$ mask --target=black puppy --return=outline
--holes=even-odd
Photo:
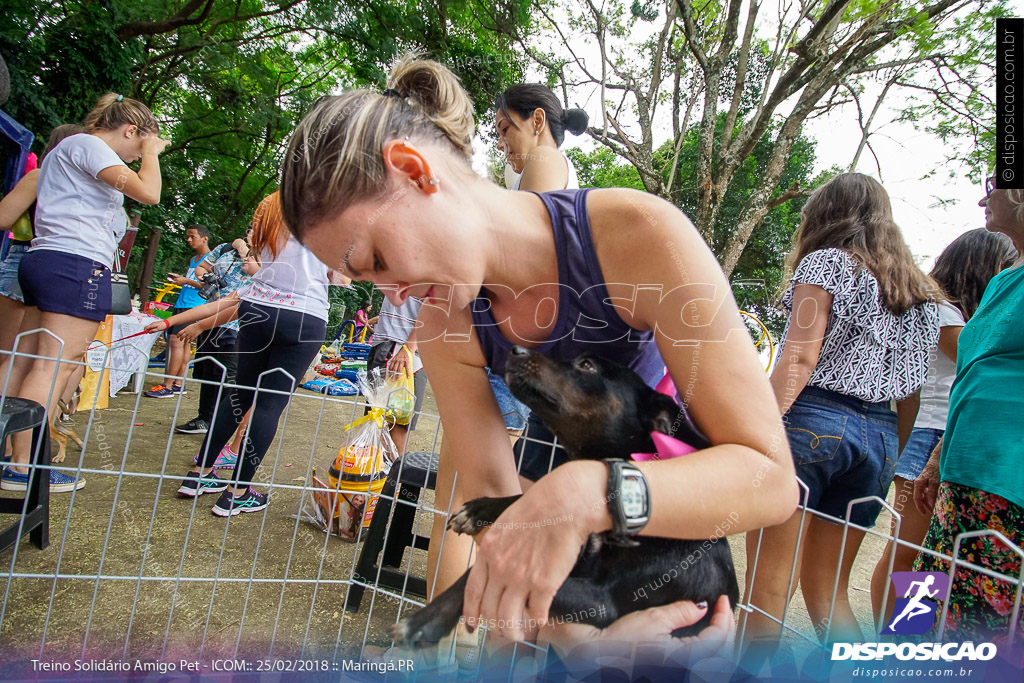
[[[632,370],[585,353],[570,362],[558,362],[519,346],[514,348],[508,360],[506,381],[512,393],[527,405],[556,436],[571,459],[628,459],[634,452],[655,452],[651,431],[666,433],[699,448],[707,446],[707,440],[691,426],[672,399],[651,389]],[[727,539],[682,540],[637,536],[638,545],[627,547],[611,542],[608,534],[592,534],[574,568],[555,596],[548,616],[553,619],[573,614],[573,620],[603,628],[630,612],[684,600],[707,601],[710,607],[724,593],[734,606],[738,599],[738,585]],[[458,581],[421,610],[393,626],[391,633],[397,644],[424,647],[441,639],[455,627],[462,613],[468,570]],[[455,532],[474,535],[497,519],[519,496],[499,498],[477,498],[466,503],[450,518],[448,527]],[[674,631],[675,636],[695,635],[711,621],[711,608],[699,623]]]

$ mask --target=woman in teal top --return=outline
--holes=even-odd
[[[915,502],[922,513],[932,515],[924,547],[951,557],[959,533],[987,529],[995,530],[1018,546],[1024,546],[1024,448],[1020,428],[1024,397],[1019,388],[1024,376],[1024,260],[1019,258],[1015,265],[992,278],[976,312],[960,333],[957,357],[957,375],[951,389],[947,427],[942,441],[915,485]],[[997,642],[1008,637],[1016,587],[967,568],[958,568],[951,588],[945,630],[955,639],[978,637]],[[985,208],[987,230],[1007,234],[1019,252],[1024,253],[1024,190],[997,190],[991,177],[980,205]],[[1020,575],[1020,557],[993,535],[963,540],[958,557],[1004,575]],[[948,563],[926,553],[919,554],[914,570],[948,572]],[[1024,630],[1024,619],[1019,620],[1017,632]]]

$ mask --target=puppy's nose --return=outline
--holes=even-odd
[[[510,351],[511,355],[518,356],[527,356],[530,352],[527,348],[517,345],[513,345]]]

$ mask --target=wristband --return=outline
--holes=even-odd
[[[168,330],[171,325],[170,324],[169,319],[164,319],[164,321],[163,321],[165,325],[164,330]]]

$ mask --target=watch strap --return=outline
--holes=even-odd
[[[639,545],[633,537],[639,533],[646,525],[650,510],[650,495],[646,480],[642,472],[631,462],[619,459],[604,459],[609,471],[607,490],[607,503],[613,526],[612,530],[606,534],[606,540],[617,545],[629,547]],[[633,472],[642,484],[647,502],[647,514],[643,521],[637,523],[630,520],[625,513],[622,497],[623,472],[627,470]]]

